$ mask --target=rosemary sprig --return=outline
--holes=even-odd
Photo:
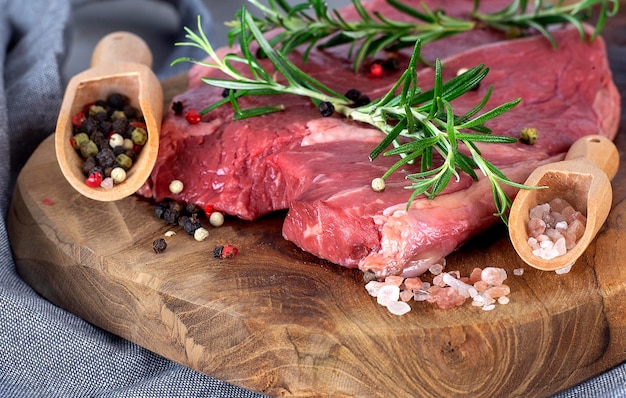
[[[447,81],[443,81],[440,60],[435,61],[435,82],[433,90],[424,91],[418,86],[416,69],[420,58],[420,40],[416,42],[408,68],[384,96],[365,105],[356,107],[345,97],[303,72],[265,38],[254,17],[243,8],[238,14],[240,19],[239,39],[242,55],[229,54],[219,58],[202,30],[198,19],[198,34],[186,27],[188,41],[176,44],[197,47],[208,53],[209,59],[202,61],[186,58],[176,59],[173,64],[186,61],[220,70],[228,78],[203,78],[204,83],[229,90],[230,96],[200,111],[205,113],[229,102],[235,110],[235,119],[283,110],[282,104],[259,108],[242,109],[237,99],[247,95],[293,94],[308,97],[318,106],[321,102],[330,102],[336,111],[349,119],[365,123],[378,129],[385,134],[385,138],[370,152],[370,160],[382,154],[386,156],[399,155],[399,159],[381,178],[386,178],[406,164],[420,160],[420,172],[406,176],[413,182],[408,188],[414,189],[406,208],[420,193],[430,198],[436,197],[461,171],[478,180],[477,169],[490,181],[497,214],[506,223],[506,212],[511,203],[501,184],[522,188],[528,187],[510,181],[503,173],[483,157],[475,144],[479,142],[494,143],[513,143],[515,138],[493,135],[484,123],[511,109],[520,102],[519,98],[480,114],[491,94],[491,89],[473,109],[462,115],[455,115],[450,102],[476,87],[489,71],[483,65],[479,65]],[[274,67],[272,72],[265,69],[248,47],[254,39]],[[435,166],[434,158],[436,152],[444,162]],[[282,76],[284,83],[277,81],[278,76]],[[244,74],[240,69],[249,71]],[[391,145],[393,149],[385,151]]]
[[[595,38],[602,29],[607,18],[616,14],[619,7],[619,0],[583,0],[567,4],[562,0],[513,0],[510,5],[499,11],[491,13],[479,12],[480,0],[474,0],[474,9],[468,19],[448,17],[442,10],[431,9],[422,3],[420,10],[397,0],[386,0],[389,5],[411,17],[414,21],[400,21],[389,19],[374,11],[369,13],[359,0],[351,0],[360,19],[347,22],[337,10],[329,10],[325,0],[308,0],[292,6],[285,0],[267,0],[267,6],[257,0],[247,0],[264,14],[262,18],[252,18],[261,31],[265,33],[278,28],[278,32],[270,41],[271,45],[280,49],[284,55],[301,46],[305,62],[313,47],[326,48],[349,43],[349,57],[353,59],[353,66],[356,71],[367,57],[374,57],[381,51],[391,51],[413,46],[418,39],[424,45],[446,37],[486,26],[512,34],[534,28],[548,39],[554,47],[556,43],[548,28],[550,25],[570,23],[576,27],[584,40],[585,34],[582,21],[589,19],[594,8],[600,6],[600,13],[591,39]],[[226,24],[231,27],[229,38],[232,45],[243,27],[238,19]]]

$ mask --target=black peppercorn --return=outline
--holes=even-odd
[[[329,102],[325,101],[324,101],[319,104],[318,109],[319,111],[323,117],[328,117],[332,115],[334,113],[335,109],[333,104]]]
[[[128,119],[124,118],[118,118],[111,123],[111,130],[112,130],[119,133],[124,132],[128,129]]]
[[[123,146],[120,145],[113,148],[113,151],[116,157],[121,154],[123,154],[125,150]]]
[[[124,105],[123,112],[126,114],[127,118],[132,119],[137,117],[137,115],[136,111],[132,106],[128,105],[127,105],[125,107]]]
[[[175,225],[178,224],[179,212],[175,210],[170,207],[169,207],[164,211],[163,218],[167,224]]]
[[[129,149],[125,149],[123,153],[129,158],[134,161],[136,158],[136,152],[131,148],[127,148]]]
[[[155,252],[156,253],[160,253],[166,250],[167,246],[165,239],[161,238],[160,238],[153,241],[153,249]]]
[[[189,235],[193,235],[198,228],[202,227],[201,223],[200,222],[197,218],[193,217],[186,217],[183,223],[183,228]]]
[[[175,114],[176,115],[181,115],[183,111],[183,103],[180,101],[174,101],[172,105],[172,110]]]
[[[193,203],[187,203],[185,207],[185,212],[190,215],[198,217],[198,214],[199,216],[201,210],[200,207]]]
[[[224,248],[224,246],[215,246],[213,250],[213,257],[218,259],[222,257],[222,252]]]
[[[164,214],[169,205],[168,204],[164,202],[159,202],[161,203],[157,203],[154,209],[154,214],[157,218],[162,219],[164,216]]]
[[[107,147],[106,147],[102,149],[101,149],[96,156],[96,159],[100,165],[104,167],[104,168],[111,167],[115,164],[116,158],[116,156],[111,148]]]
[[[86,133],[90,135],[97,130],[97,123],[94,119],[86,118],[77,129],[77,133],[82,132]]]
[[[371,102],[369,96],[365,95],[362,95],[356,100],[354,105],[357,107],[363,106],[368,104]]]
[[[395,71],[399,69],[400,65],[398,58],[394,56],[387,58],[382,64],[384,70],[389,71]]]
[[[360,91],[356,89],[352,88],[345,93],[345,97],[350,100],[354,102],[356,102],[361,96],[362,95]]]
[[[82,171],[85,176],[88,176],[93,168],[96,167],[97,163],[95,157],[91,156],[86,159],[83,163],[82,167]]]
[[[128,99],[123,95],[119,93],[114,93],[110,95],[109,95],[106,102],[107,102],[110,107],[116,110],[122,110],[124,106],[128,103]]]

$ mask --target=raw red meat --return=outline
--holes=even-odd
[[[368,153],[381,138],[379,132],[340,118],[322,118],[307,99],[293,97],[247,98],[249,105],[283,102],[288,105],[282,113],[232,122],[232,110],[226,106],[211,112],[198,125],[189,125],[183,117],[169,113],[163,123],[159,159],[152,176],[151,195],[158,201],[171,198],[214,208],[250,220],[275,210],[289,208],[283,231],[284,236],[305,250],[340,265],[374,271],[380,278],[391,274],[418,275],[473,235],[497,221],[488,181],[473,182],[466,176],[453,183],[435,200],[417,199],[407,213],[405,206],[410,193],[401,174],[393,175],[383,193],[372,192],[370,181],[384,172],[394,159],[380,158],[368,163]],[[517,136],[522,127],[536,127],[541,136],[535,145],[484,145],[483,154],[515,181],[522,182],[539,163],[560,159],[575,139],[588,134],[615,135],[619,120],[620,100],[609,70],[603,41],[599,38],[590,44],[583,42],[573,28],[553,32],[560,47],[555,51],[543,37],[504,41],[496,32],[480,31],[446,39],[447,46],[426,48],[439,54],[456,54],[444,59],[444,76],[451,77],[459,68],[484,63],[491,69],[479,90],[452,102],[458,113],[475,105],[489,85],[494,85],[493,106],[522,96],[523,100],[515,109],[489,123],[495,134]],[[350,71],[350,63],[335,50],[329,52],[315,52],[307,64],[301,65],[305,71],[339,91],[355,87],[373,97],[381,95],[396,78],[396,73],[376,80]],[[185,109],[200,108],[221,99],[221,91],[199,83],[199,75],[208,71],[195,68],[190,73],[190,90],[174,99],[183,103]],[[180,195],[172,195],[167,187],[172,179],[181,179],[186,187]],[[433,70],[425,69],[419,73],[420,86],[427,90],[432,82]],[[468,2],[455,2],[454,12],[466,12]]]
[[[401,188],[407,184],[399,173],[389,181],[390,188],[381,193],[373,192],[369,186],[372,178],[381,175],[391,164],[386,158],[354,166],[369,153],[371,146],[357,143],[335,142],[330,144],[305,146],[276,154],[278,167],[286,177],[293,194],[282,235],[305,250],[339,264],[375,272],[380,278],[393,273],[405,276],[419,275],[446,256],[470,237],[497,221],[493,214],[495,210],[488,181],[473,183],[466,177],[453,184],[435,200],[423,198],[414,201],[409,211],[404,211],[410,192]],[[620,98],[612,81],[601,39],[590,45],[581,42],[576,31],[570,28],[555,33],[560,48],[556,52],[540,37],[493,44],[470,50],[445,60],[446,74],[453,75],[458,68],[471,66],[471,62],[484,62],[490,66],[490,72],[479,91],[458,99],[453,104],[459,112],[471,108],[484,93],[488,85],[494,85],[493,104],[503,103],[518,95],[525,99],[518,107],[488,124],[497,134],[517,136],[523,127],[536,127],[541,138],[533,145],[483,145],[483,155],[502,170],[513,181],[522,182],[540,163],[558,160],[576,138],[590,134],[601,134],[613,138],[619,122]],[[426,89],[432,80],[432,70],[423,70],[418,77]],[[548,58],[548,62],[537,68],[532,60]],[[309,159],[306,167],[301,165],[303,159]],[[304,187],[295,190],[299,182]]]
[[[324,137],[327,133],[319,113],[306,98],[280,96],[268,98],[248,98],[241,101],[243,107],[281,103],[288,105],[280,114],[232,122],[233,110],[227,106],[214,110],[203,118],[203,123],[191,125],[171,111],[165,117],[161,132],[159,156],[152,175],[152,184],[143,188],[140,193],[153,197],[158,201],[168,198],[205,205],[210,203],[215,209],[250,220],[278,209],[287,209],[289,199],[284,196],[286,188],[278,170],[268,168],[265,158],[283,150],[298,147],[302,138],[329,140],[347,138],[343,126],[335,130],[336,135]],[[356,87],[372,98],[382,96],[399,77],[400,71],[386,74],[380,79],[371,79],[365,72],[354,74],[350,60],[345,58],[346,47],[323,52],[314,51],[306,64],[302,64],[300,54],[294,53],[290,58],[306,72],[341,93]],[[423,49],[424,58],[431,60],[481,44],[504,40],[504,34],[489,30],[478,30],[447,38]],[[183,103],[183,113],[192,108],[198,110],[222,98],[222,90],[208,86],[200,81],[201,77],[218,73],[203,67],[193,67],[189,74],[189,90],[173,99]],[[473,1],[443,2],[430,0],[426,3],[433,9],[451,3],[449,14],[468,17]],[[381,0],[368,3],[367,8],[398,18],[407,18]],[[186,188],[179,196],[169,193],[169,181],[180,178]],[[503,1],[484,1],[485,11],[501,8]],[[405,67],[410,49],[400,55],[400,60]],[[348,19],[354,16],[354,10],[348,7],[344,12]]]

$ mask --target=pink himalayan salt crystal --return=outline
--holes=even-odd
[[[522,268],[517,268],[513,270],[513,274],[516,276],[522,276],[524,272],[524,269]]]
[[[531,219],[535,218],[536,219],[543,219],[545,214],[550,212],[550,205],[546,203],[547,204],[544,204],[538,205],[530,209],[530,211],[529,215]]]
[[[496,299],[500,297],[506,296],[510,294],[510,288],[508,285],[502,284],[503,285],[494,286],[489,288],[484,292],[489,295],[489,297]]]
[[[461,295],[456,289],[449,287],[445,287],[433,286],[428,293],[430,293],[427,301],[437,304],[439,308],[444,309],[450,309],[461,305],[465,302],[466,298]]]
[[[439,273],[441,274],[437,274],[433,279],[432,283],[434,286],[445,287],[446,285],[445,281],[443,279],[443,274]]]
[[[401,301],[407,302],[411,300],[413,298],[414,294],[412,290],[402,290],[400,293],[399,297]]]
[[[549,202],[549,206],[551,210],[558,213],[562,213],[564,209],[570,207],[571,209],[571,205],[565,200],[561,198],[554,198]]]
[[[555,198],[547,204],[542,204],[537,206],[530,210],[529,214],[531,218],[526,226],[529,234],[528,244],[533,249],[533,254],[547,260],[563,255],[569,250],[573,248],[584,233],[586,223],[586,219],[580,212],[575,210],[567,201],[559,198]]]
[[[585,224],[581,221],[579,219],[575,219],[573,222],[569,223],[567,230],[568,233],[572,233],[574,236],[575,241],[577,241],[583,236],[585,229]]]
[[[484,292],[489,288],[489,284],[486,282],[481,280],[474,283],[474,288],[476,288],[478,292]]]
[[[434,264],[429,268],[429,272],[434,275],[438,275],[439,274],[443,271],[444,265],[440,264]]]
[[[404,280],[404,285],[407,290],[412,290],[410,291],[421,289],[422,287],[422,281],[417,277],[411,277]]]
[[[486,282],[490,285],[500,285],[508,277],[505,269],[501,268],[491,267],[487,267],[482,270],[481,279]]]
[[[430,293],[429,295],[428,290],[423,290],[419,289],[415,291],[414,292],[413,300],[418,302],[421,301],[425,301],[430,297]]]
[[[403,277],[395,275],[390,275],[385,278],[385,283],[397,286],[399,286],[403,283],[404,279]]]
[[[475,267],[472,271],[469,278],[469,282],[472,284],[476,283],[476,282],[481,280],[482,269],[477,267]]]
[[[546,224],[542,219],[538,218],[531,218],[528,223],[527,225],[528,233],[531,237],[536,237],[542,234],[546,231]]]

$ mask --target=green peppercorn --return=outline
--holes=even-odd
[[[82,143],[90,141],[89,140],[89,136],[85,133],[79,133],[75,135],[74,136],[74,148],[79,149]]]
[[[103,113],[106,115],[106,110],[103,106],[97,105],[92,105],[89,109],[89,111],[88,116],[91,118],[95,118],[98,114]]]
[[[120,110],[115,110],[111,115],[111,119],[114,120],[122,119],[126,119],[126,116],[124,112]]]
[[[146,143],[148,136],[148,134],[146,130],[142,128],[138,127],[132,131],[131,135],[131,139],[134,144],[142,146]]]
[[[88,158],[97,155],[99,151],[97,146],[93,141],[89,140],[90,141],[83,142],[79,147],[81,154],[84,158]]]
[[[538,130],[535,128],[530,127],[528,128],[522,128],[520,131],[520,141],[521,141],[526,144],[533,145],[536,141],[538,138]]]
[[[116,162],[123,168],[127,171],[128,170],[132,167],[132,163],[133,163],[131,158],[125,154],[121,153],[123,154],[119,154],[116,158]]]

